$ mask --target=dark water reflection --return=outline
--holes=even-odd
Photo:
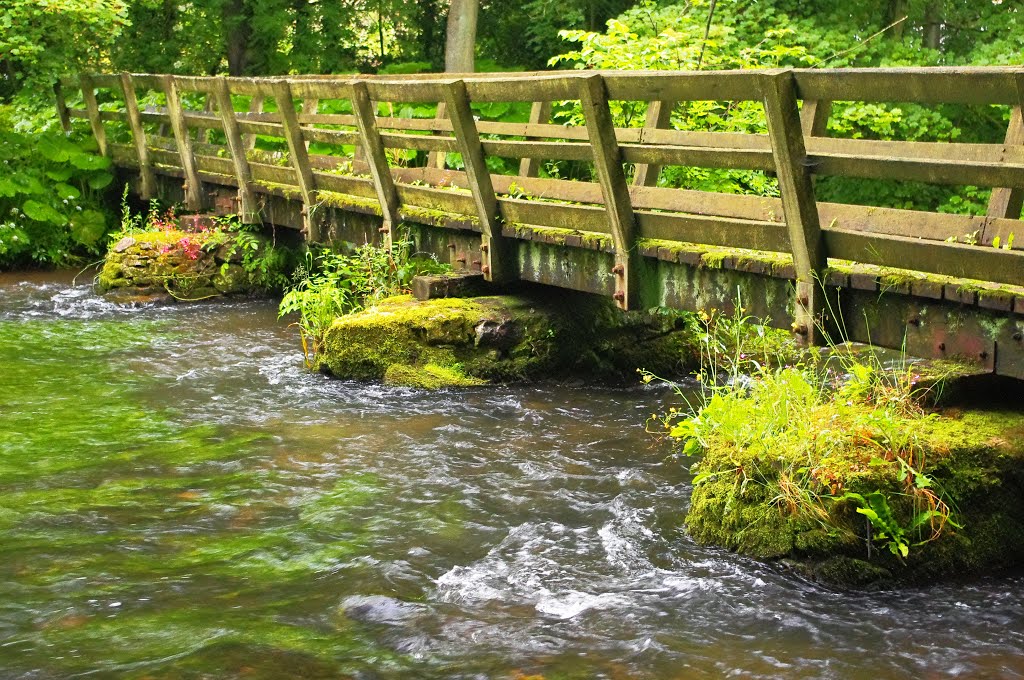
[[[692,544],[678,529],[688,495],[687,477],[643,431],[642,423],[667,397],[658,391],[554,387],[496,388],[434,394],[333,381],[303,371],[293,332],[278,322],[268,302],[127,310],[115,308],[57,277],[6,276],[0,287],[0,678],[259,678],[749,678],[1024,677],[1024,580],[1011,578],[899,593],[839,594],[795,579],[766,566]]]

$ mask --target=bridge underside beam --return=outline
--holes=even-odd
[[[825,295],[843,339],[903,351],[915,357],[963,360],[1000,375],[1024,380],[1024,296],[981,290],[940,280],[900,279],[881,269],[837,265],[826,271]],[[746,316],[789,330],[796,302],[793,262],[789,256],[658,241],[641,242],[638,274],[639,296],[642,307],[662,307],[690,311],[716,309],[731,316],[740,304]],[[515,246],[515,279],[608,296],[615,292],[615,249],[608,235],[521,225],[505,225],[502,235]],[[457,269],[478,267],[481,260],[479,226],[467,219],[405,213],[401,218],[411,227],[417,250],[435,255],[441,261],[451,261]],[[322,228],[324,241],[374,242],[380,238],[381,219],[378,206],[327,207]],[[261,194],[263,220],[278,227],[299,230],[303,226],[302,203],[283,196]],[[184,199],[179,179],[158,174],[159,196],[172,202]],[[223,206],[230,214],[237,190],[231,186],[211,187],[214,192],[210,204]],[[140,184],[136,173],[132,184]]]

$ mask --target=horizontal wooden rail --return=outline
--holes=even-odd
[[[480,234],[483,266],[494,265],[494,278],[508,277],[509,238],[519,223],[605,236],[620,275],[614,291],[625,307],[637,303],[633,276],[639,239],[799,255],[791,272],[805,287],[824,276],[824,262],[841,260],[1024,287],[1024,234],[1018,208],[1024,187],[1024,136],[1019,131],[1024,67],[991,68],[858,69],[695,72],[536,72],[532,73],[300,76],[284,78],[192,77],[143,74],[88,74],[59,81],[58,110],[66,127],[75,119],[87,119],[101,146],[119,166],[182,179],[190,204],[198,208],[205,199],[203,184],[238,187],[240,211],[249,219],[259,219],[258,195],[301,196],[304,224],[310,238],[316,238],[325,204],[382,216],[388,229],[397,219],[428,219]],[[1005,139],[990,144],[832,138],[825,127],[833,101],[904,102],[1018,107]],[[815,201],[813,175],[994,187],[996,207],[985,217]],[[778,176],[782,198],[722,194],[654,186],[660,169],[676,166],[761,171]],[[666,126],[675,101],[761,102],[769,134],[675,130]],[[475,120],[470,107],[493,102],[528,102],[532,112],[528,122]],[[536,176],[542,161],[571,161],[596,170],[591,182]],[[642,127],[617,127],[606,111],[616,101],[639,102],[649,108]],[[444,105],[439,116],[403,117],[386,103]],[[549,102],[584,111],[576,126],[552,123]],[[488,172],[486,157],[513,159],[519,175]],[[816,323],[822,310],[811,300],[800,324]],[[645,178],[629,183],[624,172],[633,164]],[[440,167],[420,167],[429,152]],[[257,137],[272,152],[253,149]],[[165,95],[156,106],[148,92]],[[990,247],[999,234],[1004,248]],[[1009,234],[1020,235],[1008,251]]]

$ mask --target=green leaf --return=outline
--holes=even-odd
[[[73,216],[71,220],[71,232],[74,239],[80,244],[90,246],[96,243],[104,234],[106,230],[106,221],[105,216],[101,212],[94,210],[85,210]]]
[[[61,199],[76,199],[80,197],[81,193],[77,188],[71,185],[63,183],[57,183],[54,188]]]
[[[110,158],[84,153],[76,153],[70,155],[69,160],[71,164],[77,168],[84,170],[99,170],[108,168],[111,164]]]
[[[89,187],[94,190],[100,190],[110,185],[114,178],[113,174],[106,172],[105,172],[92,176],[88,181]]]
[[[67,162],[72,154],[79,153],[77,147],[62,137],[41,136],[38,140],[35,147],[37,152],[49,161],[60,163]]]
[[[50,170],[45,173],[48,178],[56,182],[66,182],[73,174],[73,169],[65,167],[55,170]]]
[[[67,218],[62,214],[49,205],[32,200],[28,200],[23,204],[22,209],[26,216],[35,221],[51,223],[57,225],[62,225],[67,222]]]

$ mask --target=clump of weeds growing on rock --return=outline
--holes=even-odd
[[[913,365],[887,366],[871,352],[857,352],[845,345],[798,353],[786,343],[765,342],[766,330],[752,321],[737,303],[737,312],[725,318],[714,311],[698,315],[701,363],[693,389],[671,384],[681,403],[649,421],[648,430],[676,441],[679,458],[696,458],[692,468],[695,500],[704,485],[713,484],[727,507],[762,498],[802,531],[816,527],[831,535],[861,536],[869,554],[876,546],[903,560],[912,547],[936,540],[947,531],[958,527],[955,510],[928,471],[928,443],[921,438],[922,424],[937,417],[924,409]],[[644,373],[644,382],[661,381],[659,377]]]
[[[450,272],[450,266],[439,262],[434,258],[414,253],[412,239],[406,238],[393,243],[391,249],[369,244],[356,247],[348,254],[341,254],[325,249],[318,254],[307,253],[306,262],[296,270],[291,288],[287,291],[279,307],[279,317],[295,313],[300,316],[296,324],[300,332],[307,366],[312,366],[311,356],[319,353],[325,333],[336,317],[357,312],[385,298],[409,292],[414,275]]]

